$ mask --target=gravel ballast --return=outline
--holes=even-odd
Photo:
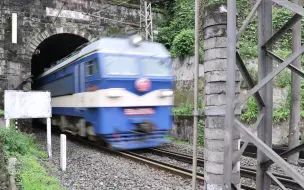
[[[52,134],[52,145],[53,163],[55,166],[51,172],[48,168],[49,173],[60,180],[62,185],[68,189],[92,189],[96,190],[103,189],[128,189],[137,190],[141,189],[162,190],[182,190],[191,189],[191,179],[186,179],[176,175],[160,170],[155,169],[151,167],[126,158],[95,149],[77,142],[72,142],[67,139],[67,169],[64,173],[60,169],[60,137],[56,134]],[[46,132],[44,131],[36,130],[35,135],[37,139],[43,146],[45,149],[46,139]],[[201,185],[196,188],[198,189],[202,189]]]
[[[184,144],[177,144],[173,142],[172,143],[168,143],[160,148],[164,149],[181,153],[185,154],[192,155],[193,151],[192,152],[193,148],[192,145]],[[242,156],[240,162],[242,167],[247,167],[256,168],[257,162],[257,160],[253,158]],[[271,169],[271,171],[277,173],[284,174],[284,171],[276,164],[272,164]],[[292,167],[304,176],[304,167],[297,166],[293,165],[291,165]],[[199,147],[198,150],[198,157],[203,158],[204,158],[204,151],[202,147]]]

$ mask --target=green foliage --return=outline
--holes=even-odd
[[[281,8],[273,8],[273,25],[274,31],[276,31],[280,29],[292,16],[293,15],[292,12],[287,9]],[[278,49],[290,49],[291,47],[291,30],[290,30],[276,43],[275,48]]]
[[[173,109],[173,114],[176,116],[192,116],[192,111],[193,113],[194,108],[193,104],[189,104],[181,103],[178,108]],[[199,119],[198,124],[198,143],[200,146],[204,146],[204,130],[205,124],[203,119]],[[203,98],[199,96],[198,100],[198,104],[199,108],[200,109],[204,110],[204,106],[202,100],[203,102]]]
[[[7,157],[11,156],[24,155],[30,151],[33,146],[33,139],[30,138],[21,134],[22,133],[13,129],[7,129],[3,127],[1,127],[0,130],[0,141],[3,146],[3,150],[6,156]]]
[[[185,144],[189,145],[191,143],[189,142],[175,139],[171,137],[165,137],[166,139],[174,142],[177,144]]]
[[[175,37],[173,41],[171,51],[171,55],[174,57],[178,57],[183,58],[186,56],[193,56],[194,54],[194,42],[195,44],[194,30],[192,29],[186,29],[188,30],[183,30],[176,36]]]
[[[228,1],[226,0],[208,0],[208,4],[212,4],[221,3],[225,3]]]
[[[255,58],[257,57],[258,49],[257,47],[258,43],[258,29],[257,31],[258,25],[258,19],[256,14],[253,19],[247,27],[245,31],[241,36],[239,40],[240,53],[242,57],[242,59],[246,60],[250,59]],[[241,26],[246,16],[245,14],[244,16],[238,17],[238,25]],[[244,15],[247,11],[248,13],[248,7],[243,9],[244,11]]]
[[[275,78],[274,82],[274,86],[281,88],[284,88],[291,84],[291,72],[288,70],[284,70],[280,72]]]
[[[194,1],[180,0],[174,0],[173,7],[170,7],[171,10],[168,10],[168,15],[165,15],[168,19],[158,25],[158,30],[157,41],[164,43],[167,48],[172,49],[171,52],[174,56],[180,56],[184,57],[186,56],[190,56],[194,54],[194,30],[193,32],[194,26]]]
[[[278,109],[274,110],[273,115],[273,122],[274,124],[278,124],[283,122],[285,121],[289,118],[290,112],[290,111],[289,107],[282,106],[281,105]]]
[[[240,46],[240,53],[243,59],[246,60],[250,59],[257,58],[258,31],[258,18],[256,14],[253,19],[246,29],[244,33],[241,37],[239,42]],[[275,7],[273,9],[273,27],[274,32],[280,29],[286,22],[288,20],[292,17],[292,12],[286,9]],[[274,46],[274,50],[285,51],[291,49],[291,31],[290,29]],[[241,25],[251,8],[249,1],[245,2],[239,0],[238,2],[237,0],[238,5],[238,9],[242,10],[238,18],[238,25],[241,26]],[[303,33],[304,25],[302,25],[302,37],[304,37],[304,31]]]
[[[241,116],[241,120],[247,123],[251,123],[255,122],[258,116],[258,108],[254,98],[252,97],[250,97],[247,104],[247,111],[243,114]]]
[[[275,124],[279,124],[283,122],[288,120],[290,115],[291,97],[291,88],[292,87],[288,86],[288,92],[286,100],[280,104],[280,106],[274,110],[273,115],[273,123]],[[257,106],[253,97],[251,97],[248,102],[247,105],[248,107],[244,114],[241,115],[241,120],[247,123],[254,123],[256,120],[258,115],[258,111]],[[300,107],[301,110],[300,113],[301,118],[304,118],[304,98],[301,98]],[[300,94],[301,92],[301,97],[304,97],[304,82],[302,82],[301,85],[301,89]]]
[[[194,107],[192,104],[187,104],[183,103],[181,104],[176,108],[173,109],[173,115],[181,116],[184,115],[192,115],[192,114]]]
[[[274,51],[276,55],[278,55],[280,58],[285,59],[292,54],[292,51],[291,50],[279,49]],[[303,68],[304,64],[304,56],[301,56],[301,65]]]
[[[62,189],[58,180],[49,176],[46,172],[43,167],[42,168],[37,160],[44,160],[48,157],[46,153],[38,150],[38,147],[36,143],[34,138],[24,135],[20,131],[14,130],[14,126],[9,129],[2,127],[0,130],[0,147],[4,152],[6,160],[11,156],[15,156],[18,158],[17,171],[17,180],[21,183],[24,190],[58,190]]]
[[[21,181],[24,190],[57,190],[62,189],[59,184],[57,179],[54,178],[47,175],[46,171],[44,169],[39,163],[37,159],[37,157],[29,155],[27,156],[23,156],[19,158],[22,163],[21,167],[22,171],[19,177]]]
[[[192,104],[182,103],[176,108],[172,109],[173,115],[180,116],[188,116],[192,115],[193,109],[194,111],[194,105]],[[203,99],[200,95],[198,98],[198,105],[199,109],[204,109],[204,107],[203,102],[202,104]]]
[[[198,142],[199,146],[202,146],[203,148],[204,144],[204,130],[205,124],[203,119],[200,119],[198,122]]]

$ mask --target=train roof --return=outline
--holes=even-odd
[[[106,37],[108,38],[102,38],[93,42],[92,42],[85,46],[73,52],[68,56],[58,61],[59,63],[55,66],[46,71],[36,78],[40,78],[47,75],[52,73],[59,69],[68,65],[80,59],[88,56],[94,53],[110,53],[119,54],[136,55],[140,55],[156,57],[169,57],[170,55],[169,51],[161,43],[146,41],[141,42],[139,46],[133,46],[130,42],[129,38],[112,38]]]

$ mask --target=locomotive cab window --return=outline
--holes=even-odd
[[[143,58],[139,61],[141,61],[143,73],[146,76],[171,76],[171,62],[168,60],[157,58]]]
[[[126,56],[118,55],[106,55],[103,60],[104,60],[104,64],[105,72],[107,75],[127,75],[131,76],[134,75],[138,75],[139,72],[138,69],[137,61],[135,57]]]
[[[86,76],[90,76],[98,73],[98,65],[96,60],[91,60],[93,61],[89,61],[86,65]]]

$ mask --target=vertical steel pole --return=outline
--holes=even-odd
[[[196,188],[196,179],[197,161],[197,140],[198,134],[197,136],[198,126],[198,118],[199,114],[198,107],[198,87],[199,67],[199,5],[200,1],[199,0],[195,0],[195,54],[194,81],[194,109],[193,113],[194,117],[193,138],[193,162],[192,181],[192,189],[195,190]]]
[[[147,41],[148,39],[148,13],[147,6],[147,2],[148,1],[144,0],[144,4],[145,14],[145,35]]]
[[[258,28],[259,32],[258,47],[258,70],[259,80],[262,80],[266,75],[272,71],[272,58],[268,57],[265,50],[263,46],[266,42],[272,35],[272,0],[262,0],[262,1],[258,9],[258,16],[259,24]],[[269,81],[260,91],[262,98],[265,103],[265,115],[258,128],[258,136],[264,143],[270,147],[272,146],[272,130],[273,108],[273,88],[272,81]],[[271,181],[270,177],[266,173],[265,169],[260,164],[269,159],[267,157],[262,151],[258,150],[257,161],[258,165],[257,166],[257,171],[256,186],[257,190],[269,190],[270,188]],[[259,110],[259,114],[262,114],[261,110]],[[271,47],[268,48],[271,49]]]
[[[151,21],[150,19],[150,23],[151,25],[150,28],[150,36],[152,43],[153,41],[153,34],[154,36],[153,31],[153,16],[152,7],[152,3],[150,0],[149,4],[150,2],[150,7],[149,12]]]
[[[224,148],[224,164],[223,189],[227,190],[231,190],[232,174],[232,139],[233,141],[232,135],[234,120],[235,85],[236,75],[236,30],[237,32],[236,23],[236,4],[235,0],[228,0],[227,5],[227,34],[228,38],[227,57],[227,69],[226,92],[226,101],[225,124],[225,135],[224,139],[225,143]]]
[[[288,143],[289,149],[291,149],[299,145],[300,144],[299,137],[300,112],[300,92],[301,78],[296,73],[292,72],[291,94],[290,122],[289,129]],[[301,21],[298,21],[294,26],[292,32],[292,46],[293,52],[294,52],[300,49],[301,45]],[[299,153],[297,153],[293,155],[288,157],[288,162],[292,164],[297,164],[298,162]],[[301,68],[301,56],[299,56],[293,63],[293,65],[297,68]],[[294,0],[294,3],[301,6],[301,1],[299,0]]]
[[[6,128],[9,128],[10,126],[10,119],[8,118],[6,119],[5,120],[6,124]]]

